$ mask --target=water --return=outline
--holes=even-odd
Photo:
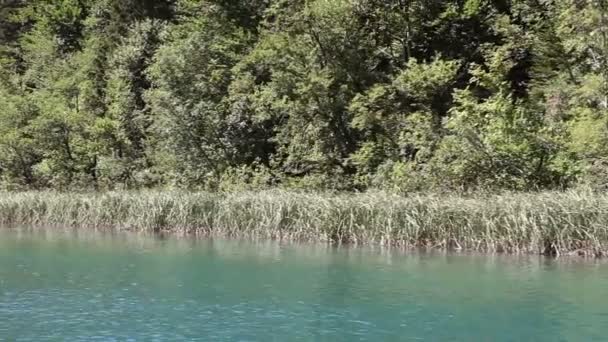
[[[332,248],[324,246],[285,246],[275,243],[173,239],[158,239],[137,235],[82,233],[49,231],[36,233],[3,229],[0,233],[0,341],[171,341],[186,340],[213,341],[606,341],[608,330],[608,264],[598,261],[556,261],[534,257],[512,257],[402,253],[358,248]]]

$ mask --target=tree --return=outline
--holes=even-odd
[[[203,17],[186,19],[181,24],[171,27],[164,38],[164,44],[160,47],[148,72],[150,78],[154,87],[147,92],[146,98],[154,118],[153,130],[157,137],[155,144],[157,149],[156,160],[164,172],[178,175],[176,182],[191,186],[216,186],[232,155],[231,147],[225,135],[227,129],[226,114],[226,107],[223,101],[233,76],[231,68],[235,65],[247,46],[247,36],[242,30],[235,26],[213,7],[209,7]]]

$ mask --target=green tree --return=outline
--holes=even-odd
[[[152,129],[156,137],[154,143],[156,163],[163,173],[173,174],[177,183],[192,186],[216,186],[232,155],[231,147],[225,135],[227,129],[226,106],[223,101],[233,76],[232,69],[246,49],[248,40],[247,34],[227,20],[225,15],[208,6],[203,15],[184,19],[182,23],[169,28],[165,35],[163,45],[158,49],[148,73],[154,87],[147,92],[146,96],[154,121]]]

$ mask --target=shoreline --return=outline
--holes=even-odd
[[[421,195],[403,196],[384,193],[337,194],[321,193],[306,193],[272,190],[256,192],[228,193],[194,193],[170,191],[109,192],[101,193],[17,192],[0,192],[0,224],[4,226],[68,227],[73,228],[129,231],[176,235],[190,235],[229,238],[250,238],[297,242],[309,242],[354,245],[373,245],[436,250],[459,250],[485,253],[538,254],[554,256],[578,255],[588,257],[606,257],[608,250],[608,196],[591,192],[558,192],[487,194],[465,197],[454,195]]]

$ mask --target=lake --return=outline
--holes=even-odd
[[[534,256],[509,256],[403,252],[374,248],[339,248],[322,245],[286,245],[273,242],[234,241],[155,237],[123,233],[105,234],[92,231],[27,230],[1,229],[0,234],[0,341],[296,341],[605,341],[608,337],[608,262],[573,258],[555,260]]]

